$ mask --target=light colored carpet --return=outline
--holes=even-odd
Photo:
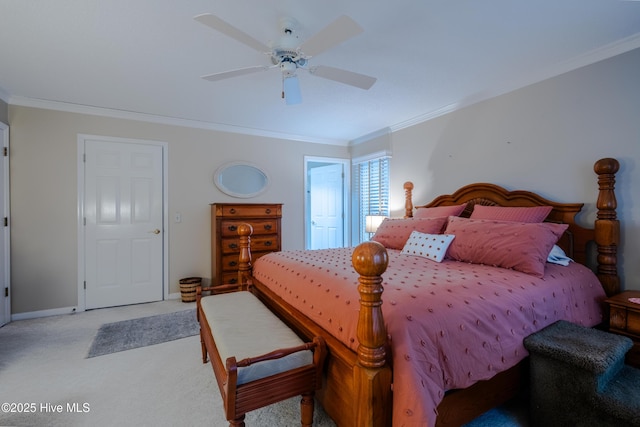
[[[7,413],[0,411],[0,426],[60,427],[89,426],[95,427],[110,426],[197,426],[220,427],[227,426],[219,393],[210,363],[202,364],[201,359],[199,336],[195,336],[91,358],[85,358],[99,329],[103,324],[195,308],[195,303],[182,303],[179,299],[162,302],[88,311],[81,313],[13,322],[0,328],[0,403],[28,404],[29,413]],[[248,427],[299,427],[299,398],[294,398],[247,414],[246,423]],[[505,406],[491,411],[468,425],[472,427],[528,426],[521,403],[514,407]],[[336,427],[334,423],[317,404],[313,424],[318,427]],[[61,412],[52,412],[61,404]]]
[[[210,364],[202,364],[199,337],[195,336],[92,358],[85,358],[101,324],[195,308],[195,304],[173,300],[155,303],[88,311],[81,313],[13,322],[0,328],[0,403],[32,404],[25,407],[33,412],[12,413],[0,412],[0,426],[183,426],[226,426],[221,400]],[[294,398],[281,403],[246,414],[246,426],[299,426],[299,398]],[[317,404],[314,425],[322,427],[336,426]],[[61,404],[61,413],[52,412]]]

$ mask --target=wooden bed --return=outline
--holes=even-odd
[[[323,388],[317,395],[324,408],[339,426],[391,426],[392,412],[392,379],[391,354],[382,312],[384,272],[387,266],[388,256],[383,246],[373,242],[364,242],[353,251],[353,266],[359,275],[360,310],[357,326],[357,351],[353,351],[252,276],[248,234],[241,238],[239,281],[242,285],[248,287],[274,312],[303,337],[324,336],[328,350]],[[428,204],[416,207],[452,206],[468,202],[467,210],[460,216],[468,216],[474,204],[505,206],[553,206],[547,221],[569,224],[568,229],[558,243],[575,262],[588,264],[590,259],[595,265],[591,266],[608,296],[618,293],[620,281],[617,272],[617,253],[619,242],[619,224],[616,213],[615,178],[619,165],[615,159],[607,158],[595,162],[594,170],[598,177],[597,216],[593,228],[583,228],[574,221],[584,205],[580,203],[556,203],[528,191],[509,191],[495,185],[482,183],[465,186],[452,194],[438,197]],[[522,381],[526,381],[526,360],[488,380],[479,381],[467,388],[448,391],[437,409],[436,426],[457,426],[469,421],[489,409],[505,402],[520,390]],[[406,197],[406,217],[411,217],[415,211],[412,196],[413,184],[409,182],[404,185]]]

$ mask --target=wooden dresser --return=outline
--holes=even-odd
[[[211,233],[212,271],[215,275],[212,279],[212,285],[230,284],[237,283],[239,248],[238,226],[243,223],[249,223],[253,228],[253,233],[251,237],[251,245],[252,261],[267,253],[281,250],[281,228],[282,204],[263,204],[213,203],[211,207]]]
[[[634,342],[634,346],[627,354],[627,363],[640,368],[640,304],[629,301],[629,298],[640,298],[640,291],[626,291],[609,298],[605,301],[609,308],[609,331],[630,337]]]

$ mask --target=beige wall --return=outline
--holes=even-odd
[[[523,189],[535,191],[550,199],[565,202],[583,202],[587,205],[578,219],[583,225],[592,226],[595,216],[597,181],[593,169],[595,161],[604,157],[616,157],[620,162],[620,171],[617,176],[618,217],[621,221],[622,239],[619,261],[623,284],[628,289],[640,289],[640,148],[640,86],[637,75],[640,65],[640,49],[560,76],[391,134],[392,157],[391,167],[392,209],[397,215],[403,215],[404,203],[403,182],[414,181],[414,203],[426,203],[436,195],[449,193],[464,185],[474,182],[490,182],[512,189]]]
[[[171,293],[179,292],[178,282],[181,277],[196,276],[210,278],[209,204],[213,202],[246,201],[225,196],[213,184],[214,171],[221,164],[232,161],[244,160],[263,166],[272,179],[269,191],[250,201],[283,203],[283,249],[300,249],[304,247],[303,202],[303,156],[308,155],[341,158],[348,158],[347,147],[281,140],[124,120],[24,107],[9,106],[9,119],[11,131],[12,287],[12,314],[77,306],[77,134],[85,134],[160,141],[168,143],[169,245],[169,280]],[[182,215],[182,223],[173,223],[173,214],[179,211]]]
[[[265,166],[274,181],[269,191],[254,201],[284,202],[283,249],[303,248],[303,155],[344,158],[390,148],[393,153],[391,166],[392,208],[395,215],[403,214],[403,181],[415,181],[414,201],[425,202],[437,194],[448,193],[470,182],[492,182],[513,189],[531,189],[550,199],[567,202],[586,202],[585,211],[578,220],[586,225],[595,218],[596,182],[592,164],[601,157],[617,157],[621,163],[617,186],[618,213],[622,226],[622,245],[619,259],[625,288],[640,289],[640,178],[640,88],[636,75],[640,65],[639,49],[405,129],[381,133],[372,140],[350,148],[288,141],[14,106],[8,106],[11,131],[12,282],[12,314],[76,306],[77,300],[77,134],[90,134],[168,142],[169,158],[169,213],[182,212],[183,223],[169,223],[170,278],[171,292],[177,292],[178,278],[194,275],[210,277],[209,254],[209,202],[238,200],[221,194],[212,183],[213,171],[222,163],[242,159]]]

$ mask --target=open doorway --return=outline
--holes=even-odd
[[[350,246],[349,217],[350,159],[341,159],[304,156],[305,178],[305,249],[320,249]]]

